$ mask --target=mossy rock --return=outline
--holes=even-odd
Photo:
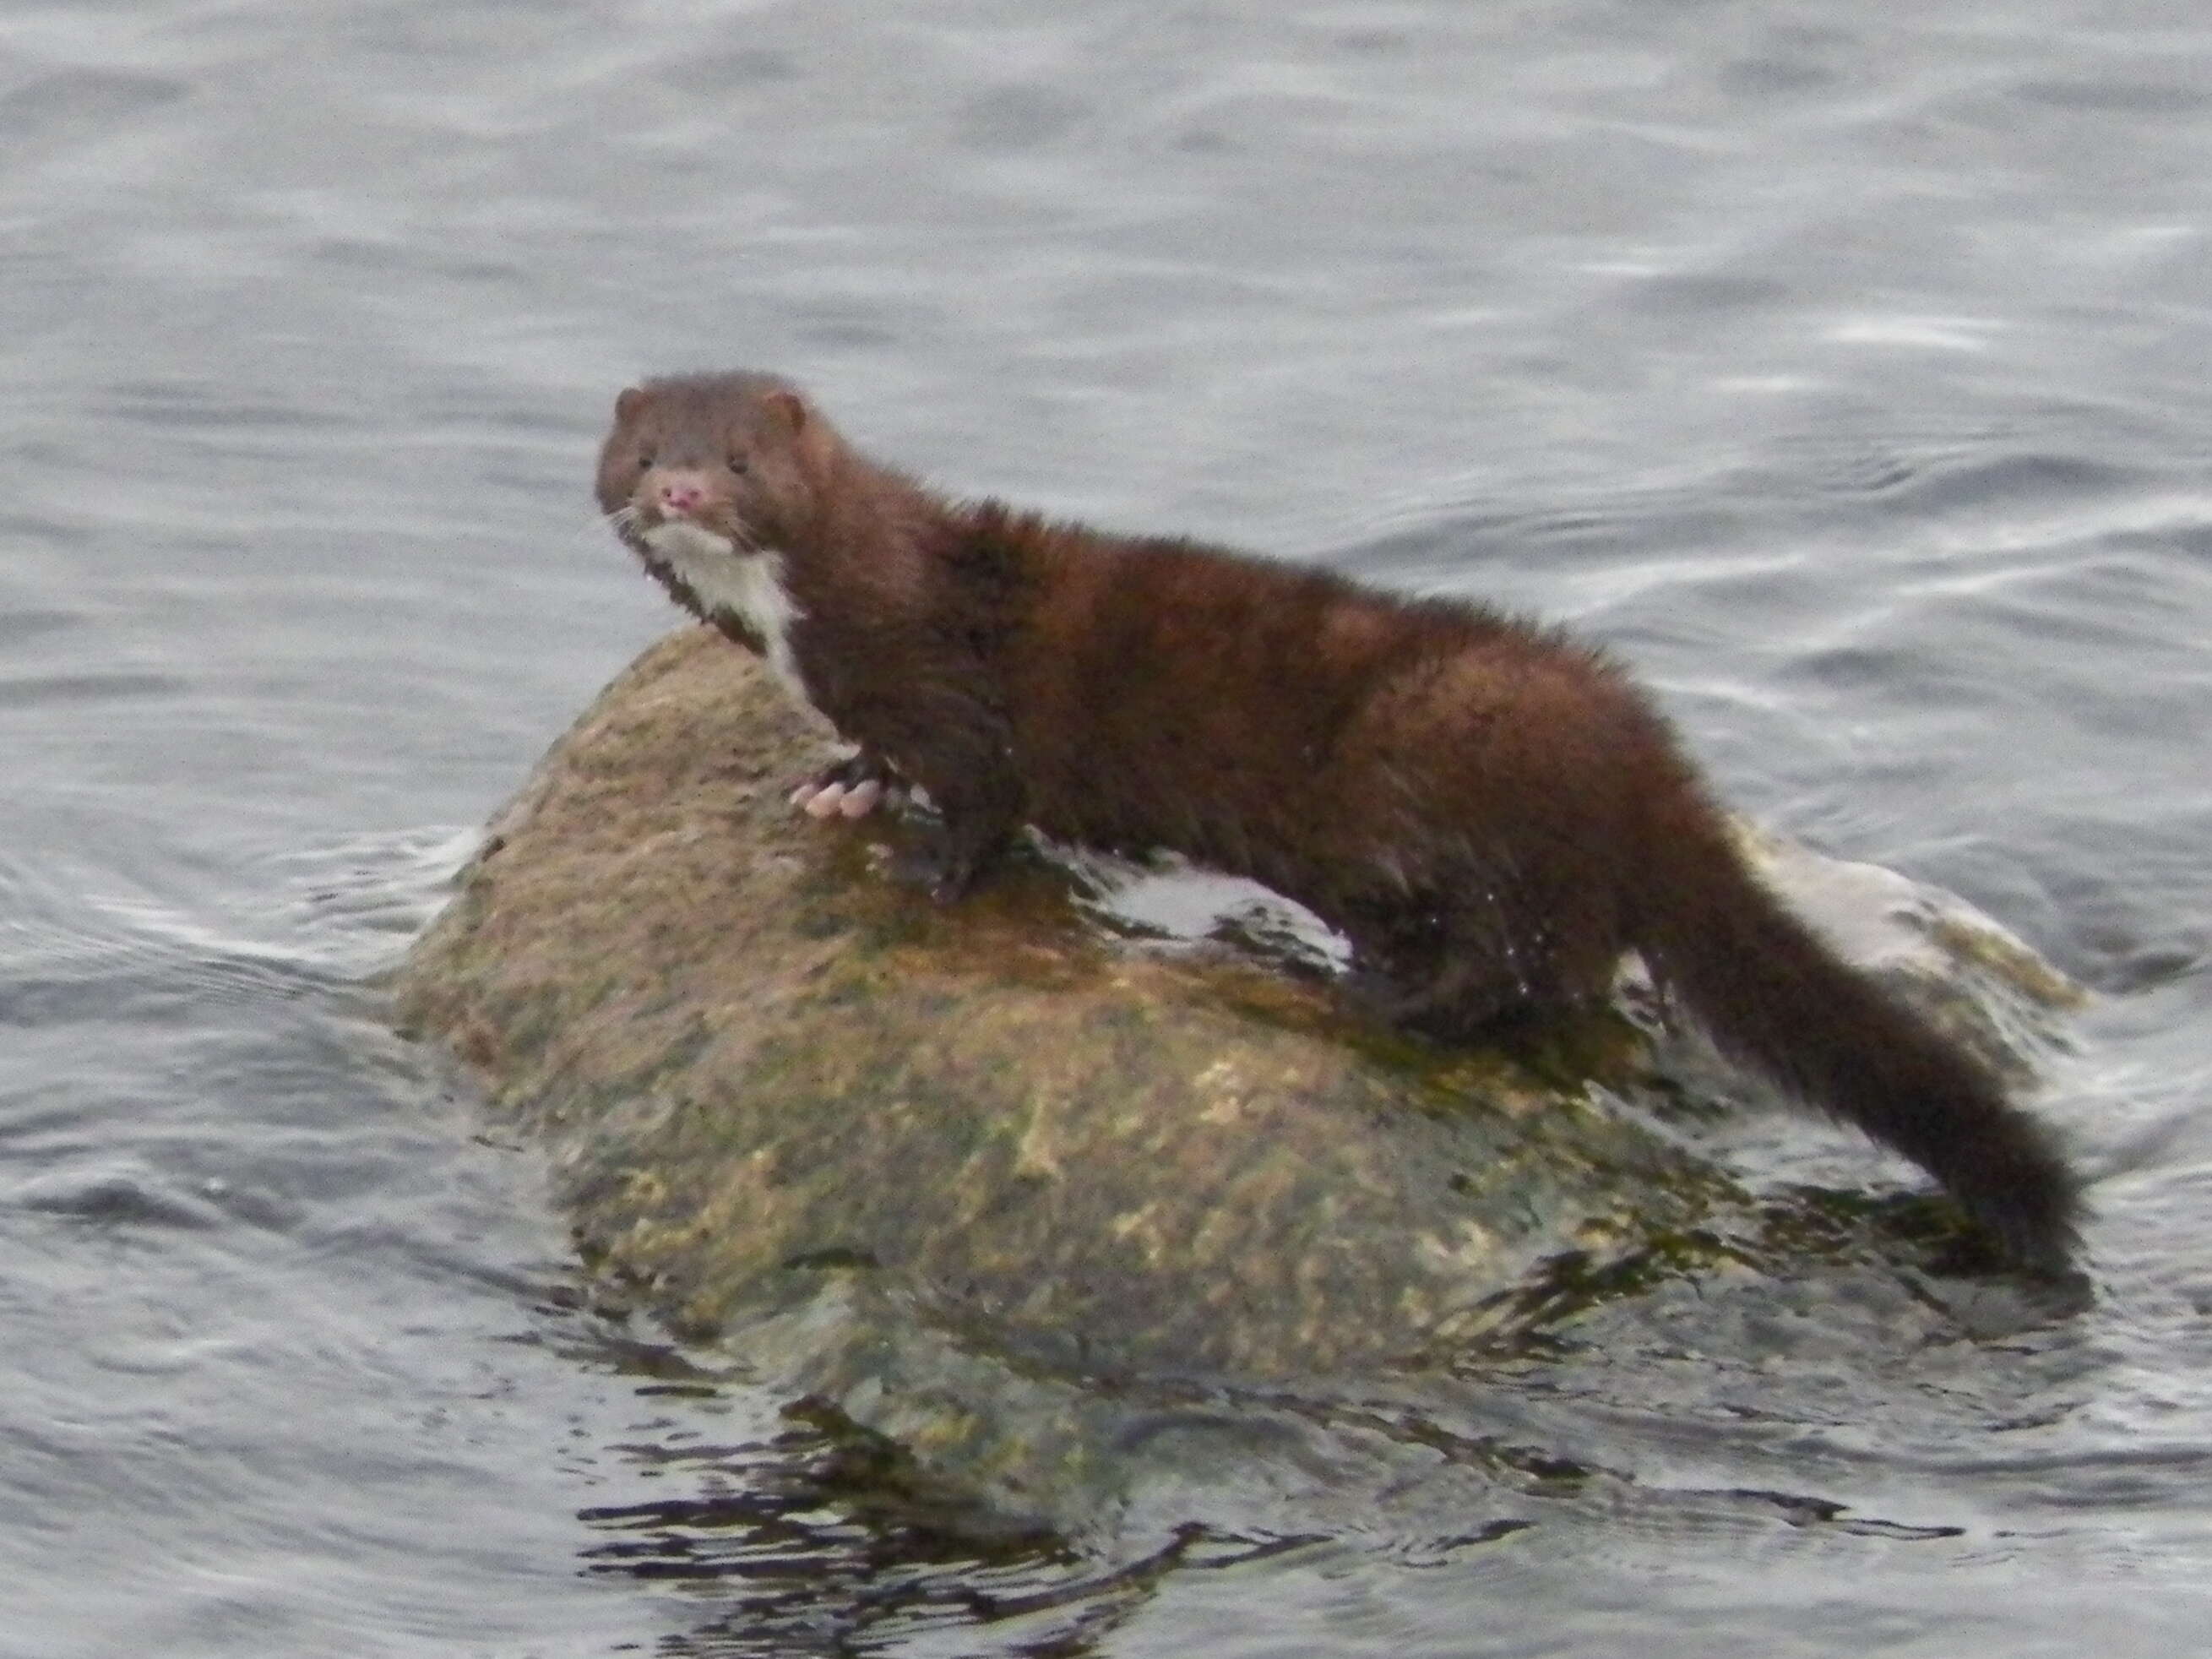
[[[488,1094],[492,1109],[544,1146],[586,1257],[685,1334],[720,1337],[773,1380],[957,1467],[1034,1488],[1111,1443],[1095,1378],[1211,1377],[1247,1382],[1378,1373],[1557,1313],[1540,1291],[1566,1261],[1585,1273],[1759,1233],[1762,1212],[1729,1176],[1667,1127],[1682,1094],[1639,1024],[1613,1011],[1565,1024],[1518,1052],[1454,1052],[1381,1033],[1343,1012],[1322,976],[1205,942],[1146,939],[1102,924],[1084,881],[1042,855],[957,906],[941,908],[884,872],[902,828],[887,816],[825,827],[790,811],[787,789],[834,751],[827,732],[792,706],[748,654],[692,628],[652,647],[549,752],[395,977],[402,1027],[443,1044]],[[1932,942],[1899,971],[1928,981],[1968,1037],[2016,1061],[2026,1030],[2072,992],[2031,953],[1954,903],[1893,936]],[[1917,915],[1925,891],[1872,872],[1892,908]],[[1843,866],[1820,865],[1862,924],[1872,906]]]

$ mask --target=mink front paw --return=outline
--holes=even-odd
[[[795,788],[789,796],[790,804],[818,820],[838,817],[854,820],[866,817],[886,799],[896,799],[903,787],[890,763],[866,749],[822,769]]]
[[[978,861],[930,842],[909,846],[894,854],[890,872],[894,880],[922,889],[934,903],[949,906],[964,897],[975,884],[981,868]]]

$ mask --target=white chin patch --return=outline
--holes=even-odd
[[[686,521],[668,521],[644,532],[640,538],[690,588],[708,617],[732,615],[763,641],[767,664],[781,682],[802,702],[809,701],[789,640],[789,630],[802,615],[783,584],[784,559],[773,550],[740,551],[732,540]]]
[[[734,541],[688,520],[670,519],[643,532],[641,538],[647,545],[680,570],[687,573],[694,562],[702,565],[711,565],[717,561],[731,561],[739,556]]]

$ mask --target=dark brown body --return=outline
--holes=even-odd
[[[1664,719],[1601,653],[1472,605],[1397,600],[1337,578],[1176,540],[1121,538],[982,504],[951,504],[854,452],[793,389],[765,375],[674,378],[624,394],[599,465],[599,501],[678,599],[787,665],[809,699],[863,750],[849,772],[887,771],[924,787],[943,816],[928,873],[940,897],[957,896],[1024,822],[1066,841],[1116,849],[1165,848],[1264,883],[1306,905],[1350,939],[1358,988],[1403,1023],[1449,1039],[1605,994],[1623,951],[1637,949],[1727,1050],[1934,1172],[2021,1263],[2055,1270],[2067,1262],[2079,1213],[2075,1185],[2041,1126],[2008,1104],[1985,1071],[1833,954],[1757,883]],[[720,547],[748,582],[725,605]],[[754,600],[769,571],[779,603]]]

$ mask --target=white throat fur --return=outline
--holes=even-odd
[[[643,531],[641,540],[693,593],[708,618],[728,612],[763,641],[767,664],[781,683],[802,702],[809,701],[789,638],[790,629],[804,616],[784,586],[784,556],[774,550],[740,550],[730,539],[685,521],[672,520]]]

